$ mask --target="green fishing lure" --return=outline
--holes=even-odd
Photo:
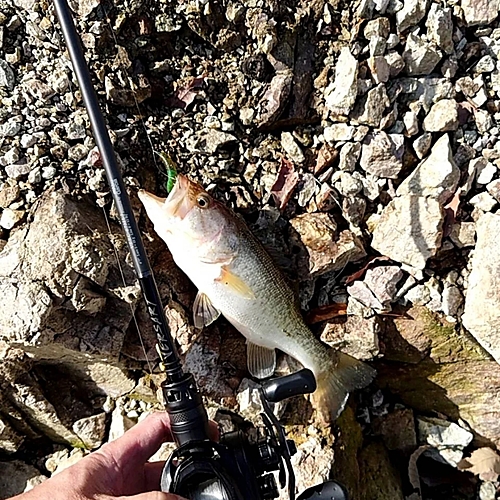
[[[162,151],[159,155],[166,168],[167,180],[165,186],[167,193],[170,193],[174,186],[177,178],[177,167],[175,163],[169,155]]]

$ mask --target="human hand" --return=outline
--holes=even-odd
[[[172,440],[168,415],[163,411],[151,415],[128,431],[121,437],[87,456],[77,463],[39,485],[29,492],[16,496],[10,500],[152,500],[177,500],[181,498],[176,495],[159,492],[160,478],[164,462],[146,462],[160,447],[163,442]]]

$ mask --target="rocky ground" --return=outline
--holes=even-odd
[[[298,290],[301,306],[314,332],[324,341],[370,363],[379,371],[375,384],[355,395],[333,428],[318,425],[308,400],[300,397],[283,409],[282,421],[300,449],[294,459],[300,489],[333,476],[346,485],[354,500],[495,499],[499,488],[500,458],[495,451],[500,444],[500,340],[497,325],[500,315],[500,213],[500,33],[498,0],[312,0],[139,0],[119,2],[88,0],[73,3],[88,59],[111,132],[115,150],[141,226],[171,326],[187,366],[200,383],[211,417],[228,426],[228,409],[255,421],[259,410],[246,369],[244,339],[222,319],[201,333],[194,330],[190,313],[196,291],[175,265],[142,213],[135,193],[139,185],[162,195],[165,179],[153,151],[169,151],[183,170],[244,216]],[[78,89],[51,4],[41,0],[0,0],[0,499],[26,490],[117,436],[154,408],[161,408],[160,372],[152,335]]]

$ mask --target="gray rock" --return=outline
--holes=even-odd
[[[9,177],[16,180],[20,179],[25,176],[28,175],[31,170],[31,165],[24,160],[20,161],[5,167],[5,171]]]
[[[312,485],[319,484],[327,480],[331,477],[334,460],[334,449],[330,446],[323,446],[320,436],[306,436],[306,441],[300,444],[297,448],[297,453],[291,457],[291,462],[296,475],[296,486],[298,491],[303,491]]]
[[[456,467],[458,463],[463,457],[463,449],[469,445],[473,438],[473,434],[454,423],[442,419],[429,417],[417,417],[418,429],[418,436],[420,443],[432,446],[434,452],[430,454],[439,460]]]
[[[433,2],[430,7],[426,22],[427,32],[428,38],[441,48],[446,54],[453,54],[454,47],[452,38],[453,32],[452,9],[448,7],[443,8],[439,5]]]
[[[347,262],[354,262],[366,255],[360,240],[348,230],[338,233],[336,223],[330,215],[325,213],[307,213],[291,219],[290,223],[296,234],[292,235],[292,239],[299,238],[298,245],[302,244],[305,248],[305,254],[299,256],[299,271],[302,277],[318,276],[327,272],[343,268]]]
[[[430,111],[425,118],[423,124],[424,130],[428,132],[438,132],[453,131],[458,129],[459,122],[458,117],[458,109],[456,101],[453,99],[442,99],[433,105]]]
[[[442,99],[449,99],[455,97],[455,92],[453,84],[447,78],[435,77],[424,77],[422,78],[402,78],[398,80],[395,88],[400,93],[400,100],[404,103],[415,106],[420,103],[425,112],[428,112],[434,103]]]
[[[466,23],[468,26],[481,25],[487,25],[493,22],[498,15],[500,8],[498,0],[462,0],[461,5]]]
[[[404,0],[403,8],[396,13],[396,23],[399,34],[400,33],[413,26],[417,25],[424,17],[427,11],[429,2],[428,0]]]
[[[357,85],[358,63],[357,59],[353,56],[347,47],[343,47],[341,51],[336,65],[334,82],[325,89],[325,107],[334,115],[340,115],[344,116],[348,115],[355,103],[357,94]]]
[[[379,127],[385,111],[390,104],[386,91],[385,86],[381,83],[367,93],[358,103],[352,113],[352,118],[356,120],[359,123],[375,127]]]
[[[486,482],[482,482],[480,486],[478,496],[479,494],[479,500],[495,500],[497,488],[496,483],[489,481],[484,481]]]
[[[404,144],[404,136],[401,134],[390,134],[380,131],[367,136],[363,142],[360,165],[365,171],[376,176],[386,178],[397,178],[403,166]]]
[[[7,89],[9,91],[13,91],[15,84],[15,76],[13,71],[9,64],[5,61],[0,59],[0,87]]]
[[[353,142],[348,142],[343,145],[340,151],[339,160],[339,167],[340,171],[353,172],[355,169],[356,164],[359,159],[361,152],[361,145],[359,142],[351,143]]]
[[[449,236],[452,242],[459,248],[474,246],[475,244],[476,222],[456,222],[452,227],[451,232]]]
[[[405,126],[407,134],[410,137],[418,133],[419,129],[419,123],[418,116],[417,112],[410,110],[403,115],[403,122]]]
[[[457,286],[450,284],[446,284],[443,290],[442,297],[442,305],[441,303],[442,310],[446,315],[455,318],[462,306],[464,301],[464,298],[460,290]]]
[[[424,269],[428,258],[434,256],[441,245],[442,231],[442,225],[444,216],[441,204],[435,199],[428,197],[410,195],[395,198],[383,211],[373,233],[371,246],[382,254],[398,262],[404,263],[417,269]]]
[[[282,147],[287,154],[290,160],[297,164],[301,164],[305,161],[305,157],[300,147],[293,136],[290,132],[282,132],[281,137],[281,143]]]
[[[403,58],[406,65],[406,71],[408,75],[428,75],[433,71],[441,59],[441,53],[433,44],[426,41],[422,38],[410,33],[407,38],[405,49],[403,53]]]
[[[346,123],[336,123],[324,128],[324,132],[323,132],[325,139],[328,143],[332,144],[339,141],[349,141],[353,139],[354,134],[355,130],[354,126],[350,125]]]
[[[197,135],[194,152],[202,151],[201,152],[212,154],[216,153],[219,148],[224,147],[230,144],[237,142],[237,138],[232,134],[217,129],[209,128],[208,129],[204,129]]]
[[[471,271],[468,281],[464,312],[462,319],[463,325],[492,356],[500,364],[500,332],[498,328],[500,317],[500,297],[497,292],[499,287],[500,271],[500,255],[496,248],[500,237],[500,216],[495,214],[487,213],[480,217],[476,224],[477,241],[471,261]]]
[[[12,118],[8,120],[0,126],[0,134],[5,137],[14,137],[18,135],[20,131],[22,126],[22,122],[17,118]]]
[[[389,311],[390,307],[385,307],[378,299],[363,281],[355,281],[347,287],[347,291],[349,296],[353,298],[367,308],[373,309],[376,313],[384,313]]]
[[[364,282],[382,304],[387,305],[395,300],[398,288],[397,286],[403,276],[403,273],[400,267],[396,266],[379,266],[368,269],[365,275]]]
[[[398,196],[408,195],[427,196],[435,198],[441,203],[445,203],[454,193],[458,185],[460,177],[460,171],[454,161],[448,135],[444,134],[438,140],[433,147],[429,156],[419,164],[415,170],[403,181],[396,191]]]
[[[391,51],[386,55],[384,56],[389,67],[390,77],[394,78],[404,69],[405,65],[404,59],[402,57],[399,53],[395,51]]]
[[[390,32],[390,22],[389,18],[385,17],[379,17],[367,22],[362,33],[367,40],[371,40],[375,36],[377,36],[385,39],[389,36]]]
[[[369,318],[363,318],[359,316],[348,315],[346,321],[338,321],[332,320],[327,322],[323,327],[320,334],[321,340],[327,344],[358,359],[365,360],[372,359],[379,354],[379,342],[378,335],[381,329],[380,320],[376,315]]]
[[[370,57],[372,58],[384,55],[387,45],[385,38],[376,35],[371,37],[370,41],[369,46]]]
[[[391,67],[388,62],[386,58],[381,55],[383,54],[376,54],[368,59],[368,64],[373,79],[376,84],[383,83],[388,81],[391,75]]]
[[[47,477],[42,475],[39,470],[32,466],[18,460],[7,462],[0,462],[0,500],[5,500],[17,495],[31,490],[37,485],[41,483],[47,479]]]

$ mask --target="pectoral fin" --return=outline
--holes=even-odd
[[[275,349],[269,349],[265,347],[259,346],[247,340],[247,363],[250,374],[255,377],[261,379],[269,377],[274,373],[276,366],[276,353]]]
[[[236,275],[231,272],[224,266],[222,266],[220,276],[217,281],[221,282],[231,288],[234,292],[247,299],[254,299],[255,297],[254,293],[248,285]]]
[[[199,291],[195,299],[193,307],[193,314],[194,326],[201,329],[202,328],[209,325],[217,319],[220,315],[220,311],[214,307],[211,301],[207,295]]]

